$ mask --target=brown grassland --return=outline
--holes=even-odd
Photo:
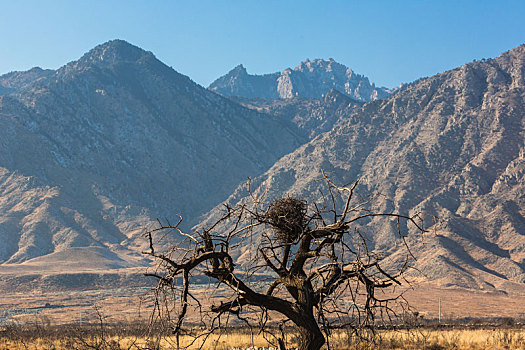
[[[427,327],[408,329],[378,331],[373,335],[369,335],[364,339],[351,336],[344,331],[335,332],[329,339],[330,349],[371,349],[466,349],[525,349],[525,328],[515,327],[496,327],[492,328],[482,327],[471,329],[465,327],[440,329]],[[12,327],[3,328],[0,338],[0,349],[27,350],[105,349],[109,350],[124,349],[178,349],[177,341],[174,336],[150,337],[126,328],[111,328],[103,329],[96,326],[83,328],[62,326],[58,328],[43,329],[41,325],[28,328]],[[276,342],[270,337],[264,337],[259,334],[251,334],[246,330],[234,329],[221,334],[213,334],[205,339],[200,339],[192,343],[193,338],[181,337],[178,343],[180,347],[188,347],[188,349],[213,349],[222,350],[231,349],[235,350],[246,349],[276,349]],[[295,344],[295,336],[289,332],[286,336],[287,347],[293,349]]]

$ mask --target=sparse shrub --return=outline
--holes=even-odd
[[[503,318],[502,318],[500,323],[501,323],[502,326],[511,327],[515,325],[515,320],[511,317],[505,317]]]

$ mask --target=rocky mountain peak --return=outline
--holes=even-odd
[[[357,74],[353,70],[331,58],[327,60],[318,58],[313,60],[307,59],[293,69],[287,68],[280,72],[261,75],[250,75],[242,65],[237,66],[227,74],[219,78],[210,85],[209,89],[225,96],[235,96],[247,98],[282,99],[297,97],[314,98],[320,98],[333,88],[354,99],[365,102],[384,98],[390,94],[391,90],[384,88],[377,88],[367,77]]]
[[[242,65],[244,64],[239,64],[228,73],[230,75],[246,75],[248,74],[246,68]]]
[[[313,73],[314,72],[332,72],[342,74],[353,74],[352,70],[346,66],[337,62],[332,58],[327,59],[329,60],[319,59],[315,59],[311,60],[307,59],[299,64],[294,70],[296,71]]]
[[[110,84],[117,84],[124,87],[137,98],[148,100],[152,103],[157,97],[151,91],[164,85],[164,91],[178,90],[177,95],[184,94],[191,94],[204,89],[186,76],[179,73],[156,58],[153,53],[146,51],[123,40],[113,40],[97,46],[85,54],[78,60],[69,63],[56,71],[56,82],[80,84],[79,88],[87,93],[91,90],[98,94],[106,94]]]
[[[137,63],[148,59],[152,59],[156,60],[155,56],[151,53],[120,39],[112,40],[97,46],[82,56],[79,60],[73,63],[80,65],[111,66],[118,63],[128,62],[126,63]]]

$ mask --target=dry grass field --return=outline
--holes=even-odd
[[[138,335],[115,334],[108,330],[105,334],[99,329],[62,328],[51,333],[44,334],[41,329],[32,334],[19,330],[11,329],[2,331],[0,338],[0,349],[27,350],[105,349],[109,350],[126,349],[174,349],[186,347],[193,350],[198,349],[236,350],[257,349],[276,349],[276,341],[272,341],[271,335],[266,338],[259,334],[251,335],[245,331],[233,330],[225,334],[213,334],[205,339],[201,338],[193,342],[194,338],[180,337],[178,344],[175,337],[149,338]],[[337,332],[330,337],[330,349],[350,350],[355,349],[369,350],[390,349],[445,349],[470,350],[521,349],[525,349],[525,329],[514,328],[442,329],[419,328],[410,330],[380,331],[366,341],[349,336],[344,332]],[[288,348],[293,349],[295,345],[293,334],[288,334],[286,340]]]

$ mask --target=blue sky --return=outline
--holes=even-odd
[[[35,66],[46,68],[56,68],[77,58],[96,45],[115,38],[123,39],[152,52],[162,61],[204,86],[242,62],[250,73],[264,74],[294,67],[306,58],[332,58],[367,76],[378,85],[391,87],[458,66],[475,59],[493,57],[525,42],[525,1],[393,1],[299,1],[245,0],[241,1],[213,0],[208,1],[60,0],[0,0],[0,74],[15,70],[25,70]]]

